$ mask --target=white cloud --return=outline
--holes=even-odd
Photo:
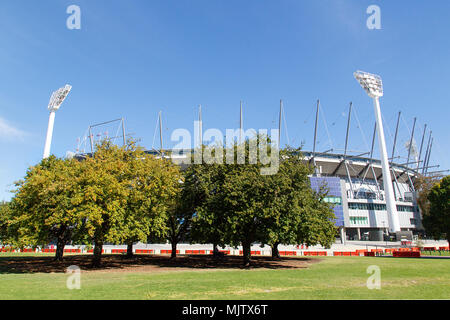
[[[4,119],[0,117],[0,140],[23,140],[24,138],[27,134],[26,132],[16,128],[10,124]]]

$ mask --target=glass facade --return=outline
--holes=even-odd
[[[342,202],[341,181],[339,177],[310,177],[311,186],[313,190],[319,191],[322,186],[328,189],[328,194],[324,201],[335,204],[333,210],[336,217],[335,226],[344,226],[344,216]]]

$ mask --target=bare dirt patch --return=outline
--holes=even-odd
[[[312,263],[319,262],[321,259],[316,259],[300,257],[296,258],[282,258],[277,260],[273,260],[269,257],[253,257],[250,268],[243,267],[242,262],[242,257],[234,256],[228,256],[221,258],[213,258],[212,256],[202,255],[188,256],[190,255],[181,255],[174,259],[163,255],[136,255],[131,258],[121,255],[103,255],[101,267],[92,267],[92,255],[71,255],[65,256],[63,262],[55,262],[51,256],[3,257],[0,254],[0,273],[63,273],[70,265],[76,265],[84,271],[91,272],[153,272],[176,271],[211,270],[248,269],[289,269],[306,268]]]

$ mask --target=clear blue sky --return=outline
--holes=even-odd
[[[286,113],[287,134],[283,133],[282,144],[298,145],[304,141],[304,149],[312,149],[315,102],[320,97],[327,125],[320,119],[318,150],[343,148],[349,101],[353,101],[355,113],[351,122],[349,149],[356,151],[369,151],[374,120],[372,103],[351,75],[357,69],[379,74],[384,78],[385,94],[381,101],[389,153],[391,148],[398,110],[403,112],[398,145],[399,154],[406,158],[404,144],[409,138],[414,116],[418,118],[416,140],[419,145],[425,122],[433,132],[434,140],[431,164],[440,164],[442,169],[450,168],[449,135],[450,67],[450,1],[427,1],[299,0],[268,1],[264,0],[158,0],[34,1],[1,0],[0,8],[0,200],[9,200],[13,181],[23,177],[27,168],[39,162],[42,156],[48,117],[47,105],[51,92],[67,83],[73,86],[72,91],[56,115],[52,151],[56,156],[65,156],[67,151],[75,151],[78,137],[82,137],[90,124],[122,117],[126,118],[126,128],[148,148],[152,147],[158,110],[163,110],[165,148],[171,147],[170,134],[175,128],[186,128],[193,132],[193,122],[197,115],[197,105],[202,103],[204,128],[237,128],[239,124],[239,101],[243,99],[245,128],[277,128],[279,99],[283,99]],[[381,7],[381,30],[368,30],[366,9],[372,3]],[[68,30],[66,7],[76,3],[81,9],[81,30]]]

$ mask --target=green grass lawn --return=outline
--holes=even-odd
[[[0,300],[9,299],[220,299],[450,299],[450,259],[422,259],[375,257],[320,257],[321,262],[310,264],[308,268],[298,269],[280,269],[276,270],[260,269],[174,271],[147,273],[137,272],[103,271],[81,273],[81,290],[70,290],[66,288],[67,275],[63,273],[0,273]],[[366,281],[370,275],[365,272],[369,265],[377,265],[381,270],[381,290],[369,290],[366,286]],[[0,259],[5,259],[6,254],[1,254]],[[34,254],[19,254],[25,257]],[[15,257],[19,255],[9,254]]]
[[[421,255],[424,256],[450,256],[450,251],[421,251]]]

